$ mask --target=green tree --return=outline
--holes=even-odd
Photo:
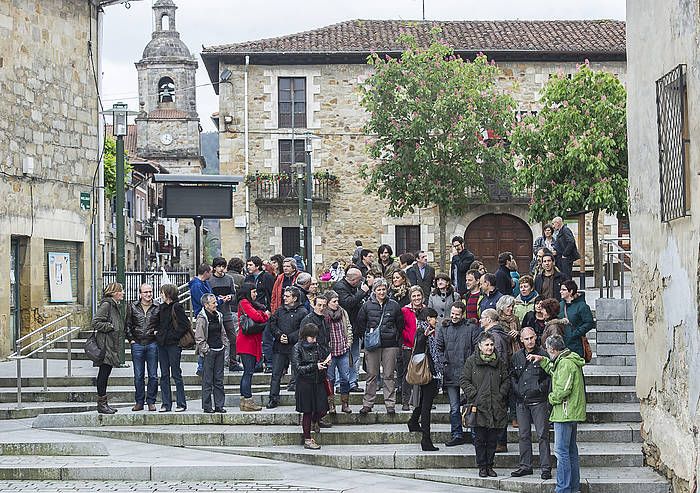
[[[109,136],[106,136],[105,141],[103,161],[104,165],[104,176],[105,196],[110,200],[114,198],[116,191],[116,143],[115,139]],[[125,180],[133,170],[129,163],[127,154],[125,151]]]
[[[474,199],[483,200],[487,197],[486,181],[497,177],[507,179],[510,166],[505,166],[507,152],[501,140],[489,144],[484,136],[487,129],[502,137],[513,126],[513,99],[500,91],[495,82],[501,71],[482,54],[471,61],[455,56],[452,48],[437,40],[439,32],[434,30],[432,44],[427,48],[420,48],[411,36],[403,36],[399,39],[406,47],[400,58],[384,57],[374,54],[367,58],[374,71],[361,88],[361,104],[370,114],[364,130],[373,136],[368,144],[368,154],[376,160],[361,166],[361,175],[368,180],[365,193],[374,193],[389,201],[388,215],[401,216],[420,208],[436,206],[438,210],[440,266],[444,271],[446,262],[446,215],[462,213]]]
[[[564,216],[593,212],[593,244],[598,246],[598,219],[601,210],[613,214],[627,214],[628,206],[627,190],[628,186],[626,119],[626,92],[619,80],[612,73],[591,70],[587,60],[570,79],[562,75],[552,77],[542,91],[542,109],[537,115],[524,118],[514,129],[510,138],[518,170],[515,186],[531,188],[530,217],[536,221],[547,221],[556,216]],[[597,273],[600,266],[599,251],[594,247],[594,262]]]

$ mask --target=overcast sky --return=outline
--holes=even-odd
[[[218,110],[218,103],[200,57],[201,47],[279,36],[316,28],[351,19],[421,19],[423,2],[419,0],[303,0],[294,2],[287,0],[174,0],[179,7],[176,13],[176,26],[182,38],[199,63],[197,78],[197,99],[199,116],[205,131],[215,130],[209,115]],[[129,10],[120,5],[106,7],[104,19],[104,43],[102,48],[103,90],[103,103],[107,108],[117,101],[125,101],[133,111],[138,109],[137,73],[134,65],[140,58],[153,30],[152,0],[131,1]],[[427,20],[487,20],[518,19],[522,20],[577,19],[625,19],[625,0],[425,0],[425,15]]]

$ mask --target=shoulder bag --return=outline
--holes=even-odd
[[[262,333],[266,327],[266,323],[259,323],[252,320],[245,312],[241,312],[239,319],[239,323],[240,329],[244,335],[253,335]]]
[[[592,349],[586,335],[582,335],[581,338],[581,342],[583,350],[583,357],[586,363],[590,363],[592,359]],[[564,307],[565,317],[568,319],[567,309],[565,302]]]
[[[190,323],[183,334],[180,338],[178,342],[178,346],[182,349],[193,349],[195,346],[195,341],[194,332]],[[171,311],[172,321],[173,327],[177,332],[178,324],[174,307]]]
[[[366,333],[364,337],[364,346],[365,350],[370,351],[378,350],[381,346],[381,326],[383,321],[384,313],[384,306],[381,306],[382,312],[379,322],[375,328],[370,328]]]
[[[94,363],[101,363],[104,359],[106,351],[106,348],[100,348],[97,342],[96,336],[96,332],[97,331],[93,330],[92,334],[88,336],[84,345],[84,351],[87,357]]]
[[[426,385],[433,379],[428,359],[425,353],[415,354],[415,346],[412,351],[411,356],[406,372],[406,382],[410,385]]]

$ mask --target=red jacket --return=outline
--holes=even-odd
[[[236,350],[238,354],[247,354],[255,356],[257,361],[261,360],[262,356],[262,333],[250,335],[244,334],[240,327],[239,321],[238,334],[236,340]],[[269,317],[263,310],[259,310],[253,307],[247,299],[242,299],[239,304],[238,309],[238,320],[243,312],[255,322],[259,323],[263,323],[267,322]]]
[[[402,308],[402,312],[404,317],[404,327],[402,333],[402,348],[407,349],[412,349],[414,345],[415,336],[417,325],[417,321],[416,314],[410,305],[407,305]]]

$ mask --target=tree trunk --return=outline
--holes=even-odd
[[[600,255],[599,236],[598,225],[599,215],[600,211],[597,209],[593,211],[592,237],[593,245],[594,266],[595,280],[596,285],[602,277],[598,277],[598,273],[602,271],[600,269],[602,268]],[[585,266],[585,259],[582,259],[582,260]]]
[[[440,259],[439,264],[440,272],[446,272],[446,243],[446,217],[445,208],[438,206],[439,218],[439,244],[435,251],[440,251]]]

